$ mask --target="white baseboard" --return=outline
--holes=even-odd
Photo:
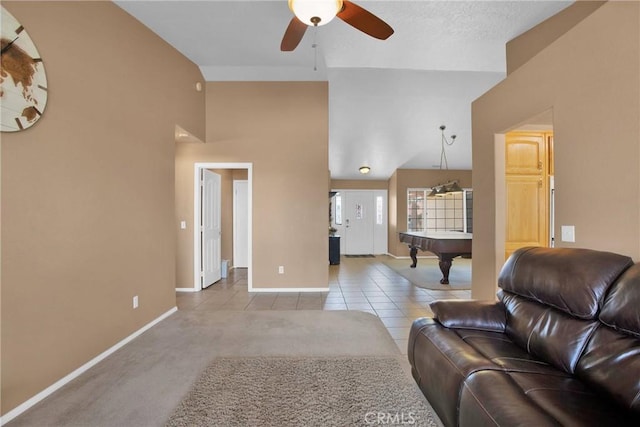
[[[283,293],[288,292],[329,292],[331,288],[328,287],[324,288],[252,288],[247,291],[252,292],[262,292],[266,293],[271,292],[279,292]]]
[[[184,288],[175,288],[175,291],[178,292],[197,292],[201,291],[197,289],[192,287],[188,287]]]
[[[102,353],[48,387],[31,398],[5,414],[4,416],[0,417],[0,426],[7,423],[27,410],[79,376],[122,347],[155,325],[177,311],[177,307],[174,307],[163,314]]]

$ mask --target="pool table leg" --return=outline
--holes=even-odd
[[[443,277],[440,281],[441,284],[449,284],[449,274],[452,263],[452,257],[442,256],[440,257],[439,266],[441,271],[443,275]]]
[[[417,254],[418,248],[414,246],[410,246],[410,256],[412,260],[411,268],[416,268],[417,264]]]

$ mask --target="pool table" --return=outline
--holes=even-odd
[[[410,256],[413,262],[411,268],[417,267],[417,253],[418,249],[434,253],[439,258],[439,267],[444,277],[440,281],[441,284],[449,284],[449,274],[453,258],[460,256],[470,257],[472,253],[472,233],[468,233],[453,231],[447,231],[445,232],[399,232],[399,237],[400,241],[407,244],[410,249]]]

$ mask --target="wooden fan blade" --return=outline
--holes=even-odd
[[[304,35],[307,28],[307,25],[294,16],[290,22],[286,30],[281,43],[280,51],[293,51],[298,45],[302,39]]]
[[[387,23],[363,8],[349,1],[344,0],[342,10],[336,15],[341,19],[355,28],[375,38],[385,40],[395,32]]]

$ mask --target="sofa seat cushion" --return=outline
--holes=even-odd
[[[455,330],[459,337],[463,341],[493,364],[492,369],[514,372],[521,372],[538,373],[548,375],[555,375],[566,376],[567,374],[546,363],[541,361],[533,356],[511,340],[508,335],[502,333],[477,331],[473,330]]]
[[[597,394],[578,380],[569,376],[554,376],[517,372],[489,371],[479,371],[470,375],[464,382],[460,398],[459,426],[537,426],[602,426],[606,425],[625,426],[638,425],[638,419],[629,419],[629,414],[602,395]]]
[[[410,330],[408,355],[412,368],[412,373],[418,385],[427,399],[434,408],[445,425],[456,425],[457,413],[457,405],[460,388],[465,378],[471,373],[481,369],[496,369],[495,365],[471,346],[460,339],[459,333],[464,331],[443,328],[432,318],[421,318],[414,321]]]
[[[408,355],[412,368],[412,373],[421,390],[446,425],[455,425],[460,391],[465,378],[478,371],[491,370],[536,373],[541,375],[566,377],[567,374],[547,364],[536,359],[510,340],[506,334],[497,332],[483,331],[472,329],[455,329],[443,328],[435,319],[422,318],[415,320],[410,331]]]

